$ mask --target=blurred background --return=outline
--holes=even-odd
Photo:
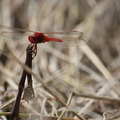
[[[120,0],[25,0],[0,0],[0,30],[1,34],[0,39],[0,84],[0,102],[1,106],[9,100],[15,97],[17,93],[17,89],[18,85],[23,69],[18,63],[4,56],[9,54],[7,51],[7,44],[11,49],[11,50],[18,59],[24,64],[26,52],[25,50],[28,44],[30,44],[28,40],[28,34],[32,34],[28,30],[43,32],[75,31],[74,30],[78,31],[77,37],[81,36],[80,32],[84,32],[82,38],[86,44],[81,44],[74,46],[68,46],[60,44],[52,43],[39,44],[37,56],[33,59],[33,67],[32,71],[38,75],[42,79],[44,83],[48,85],[53,92],[63,100],[64,100],[66,103],[71,92],[93,95],[118,99],[120,94],[119,87],[120,83],[120,33]],[[82,114],[83,117],[88,120],[97,120],[109,117],[116,120],[120,118],[119,114],[117,114],[119,111],[119,104],[108,102],[101,101],[82,97],[73,96],[70,106],[80,115]],[[29,104],[25,101],[21,103],[20,112],[28,114],[29,113],[33,113],[37,115],[42,112],[45,117],[46,115],[53,116],[59,116],[63,109],[58,100],[44,101],[52,95],[42,87],[40,82],[33,78],[34,88],[35,93],[36,97]],[[12,103],[8,104],[2,108],[1,107],[1,112],[6,112],[11,111],[12,107]],[[64,117],[74,118],[76,116],[68,109]],[[0,119],[7,120],[8,118],[3,115]],[[26,29],[23,31],[19,29],[16,30],[12,28],[19,28]],[[110,113],[106,115],[108,116],[103,116],[103,113]],[[35,118],[26,118],[31,120]],[[12,38],[10,35],[12,31]],[[114,111],[115,113],[111,115]],[[9,26],[11,27],[4,27]]]

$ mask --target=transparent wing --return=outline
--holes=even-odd
[[[23,29],[19,29],[15,28],[16,29],[9,27],[5,26],[1,26],[0,24],[0,51],[2,51],[6,52],[7,50],[6,44],[8,47],[9,45],[9,47],[15,55],[20,56],[25,53],[26,48],[29,43],[30,45],[30,42],[28,40],[28,35],[27,35],[29,32],[26,33],[24,29],[24,32]]]
[[[31,32],[31,34],[35,32],[30,30],[19,28],[11,27],[3,25],[0,25],[0,31],[4,31],[15,32],[21,33],[28,32],[30,34]]]
[[[82,32],[78,31],[69,31],[71,32],[67,31],[69,32],[53,32],[53,34],[51,33],[45,33],[47,34],[51,37],[57,38],[62,40],[64,42],[60,43],[58,42],[57,44],[66,46],[71,47],[80,47],[82,45],[86,45],[87,43],[84,38],[84,34]]]
[[[7,42],[13,42],[11,41],[16,42],[17,41],[19,43],[28,43],[29,41],[28,42],[28,37],[29,35],[25,33],[11,32],[7,31],[3,31],[0,33],[0,37],[6,41]]]
[[[19,44],[24,44],[27,43],[25,44],[29,43],[28,38],[29,35],[35,33],[29,30],[17,28],[10,27],[2,25],[0,25],[0,41],[4,40],[4,41],[8,43],[9,42],[10,43],[14,42],[12,43]]]
[[[57,44],[66,46],[71,47],[76,47],[76,46],[78,47],[82,45],[86,45],[87,43],[84,39],[84,34],[82,32],[78,31],[66,31],[68,32],[64,31],[66,32],[41,32],[45,34],[45,35],[49,35],[47,36],[60,39],[64,42],[60,43],[58,42],[54,42],[54,44],[58,43]],[[0,25],[0,32],[1,30],[0,36],[1,36],[7,41],[17,41],[18,44],[22,43],[23,44],[29,44],[28,36],[32,35],[36,32],[34,31],[28,30],[26,29],[14,28],[6,26]]]

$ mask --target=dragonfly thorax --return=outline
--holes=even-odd
[[[46,37],[43,33],[36,33],[38,32],[34,33],[34,35],[28,37],[28,40],[32,43],[43,43],[47,41],[45,41]]]

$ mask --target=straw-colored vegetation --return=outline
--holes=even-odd
[[[0,3],[0,120],[8,120],[17,94],[18,85],[24,67],[26,69],[24,65],[27,45],[30,44],[27,37],[35,32],[31,31],[47,32],[79,31],[77,32],[72,32],[65,34],[57,35],[59,34],[53,34],[54,37],[68,37],[64,44],[52,42],[50,43],[38,44],[37,54],[32,63],[32,71],[28,69],[26,70],[33,75],[33,88],[35,92],[35,98],[28,103],[24,100],[21,99],[20,113],[18,113],[22,120],[75,120],[79,119],[84,120],[120,120],[120,99],[119,101],[120,92],[119,88],[120,82],[120,32],[120,0],[1,0]],[[12,28],[19,28],[26,29],[28,30],[14,29]],[[72,38],[74,40],[71,45]],[[12,26],[10,27],[4,27],[6,26]],[[14,53],[14,56],[10,53]],[[11,52],[8,50],[10,48]]]

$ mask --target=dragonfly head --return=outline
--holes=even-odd
[[[31,43],[35,43],[35,36],[29,36],[28,39]]]

